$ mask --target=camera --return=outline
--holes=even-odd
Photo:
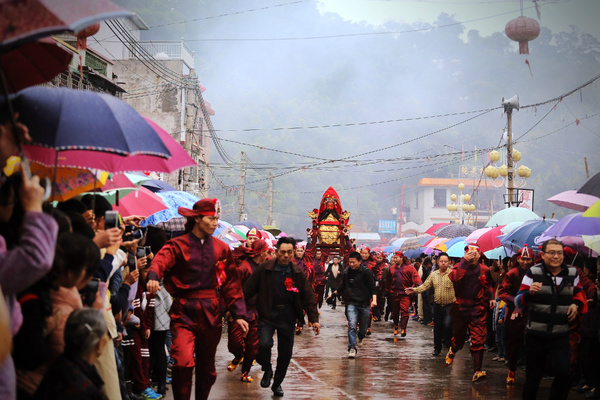
[[[144,257],[147,255],[147,251],[146,247],[143,247],[141,246],[137,248],[136,253],[136,258],[139,259]]]
[[[131,225],[129,225],[125,227],[125,231],[123,237],[123,241],[131,241],[139,239],[142,239],[144,236],[144,230],[140,228],[136,228]]]
[[[120,225],[119,222],[120,218],[119,213],[118,211],[106,211],[105,214],[105,229],[109,229],[117,227],[117,229]]]
[[[100,280],[97,278],[93,278],[84,288],[79,291],[82,300],[83,306],[91,307],[95,301],[99,286]]]

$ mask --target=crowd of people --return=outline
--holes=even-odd
[[[523,399],[535,399],[541,379],[549,371],[554,377],[551,397],[565,399],[572,388],[585,393],[587,398],[600,398],[598,359],[600,355],[597,292],[598,259],[579,256],[553,238],[537,249],[526,247],[505,260],[487,260],[476,245],[467,245],[462,259],[451,259],[446,253],[409,260],[400,250],[390,255],[355,246],[344,231],[345,251],[336,252],[309,241],[305,248],[289,237],[280,237],[274,249],[255,228],[248,232],[246,243],[234,249],[213,236],[221,214],[218,199],[201,199],[190,209],[179,207],[179,213],[188,219],[184,233],[169,238],[164,230],[152,227],[140,229],[141,216],[120,217],[116,226],[108,226],[113,207],[101,196],[89,195],[52,205],[44,201],[44,187],[24,169],[0,180],[0,285],[4,301],[0,303],[0,399],[161,399],[170,382],[174,399],[190,399],[195,386],[195,399],[207,399],[216,380],[215,356],[225,322],[227,326],[228,348],[233,357],[226,370],[233,371],[240,365],[242,383],[252,383],[251,369],[256,361],[263,371],[260,385],[283,397],[282,385],[292,356],[295,335],[301,335],[307,322],[317,336],[321,328],[319,318],[324,302],[334,308],[342,302],[348,322],[348,358],[355,359],[366,337],[377,334],[376,323],[392,319],[394,334],[406,339],[410,317],[433,327],[433,357],[439,356],[446,345],[445,365],[452,366],[456,354],[469,342],[473,366],[473,382],[486,378],[482,357],[485,351],[498,351],[493,360],[507,363],[506,385],[514,385],[519,364],[526,366]],[[11,128],[1,125],[0,168],[14,152],[15,144]],[[275,331],[277,335],[277,359],[274,369],[271,360]],[[26,129],[18,124],[17,131],[26,137]]]

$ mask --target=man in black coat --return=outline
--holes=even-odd
[[[284,395],[281,384],[285,376],[291,359],[294,339],[294,326],[297,318],[302,318],[302,311],[305,311],[316,335],[320,333],[319,317],[314,295],[311,286],[301,268],[292,262],[296,242],[293,238],[283,237],[278,240],[276,247],[276,259],[262,263],[248,279],[244,285],[244,295],[247,299],[257,294],[259,348],[256,360],[262,367],[264,374],[261,383],[261,387],[269,387],[273,374],[271,363],[271,351],[273,344],[273,335],[277,330],[278,340],[278,353],[277,364],[271,388],[275,396],[280,397]]]

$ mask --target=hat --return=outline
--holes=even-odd
[[[260,231],[255,227],[249,231],[247,232],[246,237],[253,236],[255,236],[259,238],[260,239],[262,239],[262,235]]]
[[[401,251],[396,251],[394,254],[395,256],[404,257],[404,253]]]
[[[202,216],[213,216],[218,217],[220,214],[220,205],[219,200],[215,198],[211,199],[206,198],[198,201],[194,204],[193,209],[183,208],[185,207],[178,207],[178,213],[184,217],[191,218]]]
[[[533,259],[534,257],[534,252],[531,248],[527,247],[527,244],[524,244],[524,247],[519,250],[517,254],[518,254],[518,258],[526,258]]]

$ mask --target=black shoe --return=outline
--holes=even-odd
[[[336,309],[336,306],[334,305],[330,308],[332,309]]]
[[[432,356],[439,356],[441,354],[441,350],[434,350],[434,353],[433,351]]]
[[[269,371],[265,371],[262,378],[260,383],[261,387],[266,388],[267,388],[270,386],[271,380],[273,376],[273,371],[271,370],[267,370]]]
[[[163,397],[165,396],[167,391],[166,384],[159,384],[157,388],[156,393],[163,395]]]
[[[284,395],[284,393],[281,387],[281,385],[279,385],[275,388],[272,388],[273,394],[273,396],[279,397],[283,397]]]

